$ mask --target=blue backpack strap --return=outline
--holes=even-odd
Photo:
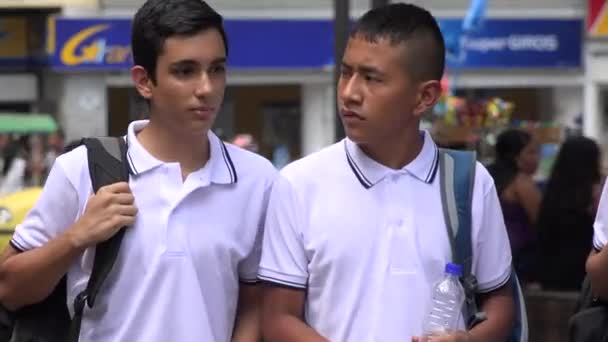
[[[463,268],[463,275],[461,281],[465,290],[466,298],[463,314],[465,318],[468,330],[486,319],[485,313],[479,310],[476,300],[477,286],[477,279],[472,273],[473,250],[471,237],[472,217],[472,198],[476,164],[475,152],[440,149],[439,155],[441,178],[441,194],[443,210],[454,262],[461,264]],[[513,328],[507,342],[528,342],[528,320],[523,292],[514,270],[509,281],[513,291],[515,316]]]
[[[529,335],[528,334],[528,324],[527,313],[525,303],[525,299],[517,276],[514,270],[511,275],[510,283],[512,287],[514,300],[514,308],[515,314],[514,325],[510,335],[506,342],[528,342]]]
[[[463,266],[463,275],[461,279],[465,292],[466,297],[463,312],[466,324],[469,329],[486,319],[485,313],[479,311],[476,300],[478,286],[476,277],[472,274],[473,252],[471,233],[472,219],[472,201],[476,164],[476,153],[469,151],[460,151],[444,149],[440,149],[439,154],[440,169],[441,175],[440,182],[443,211],[452,252],[452,260]]]

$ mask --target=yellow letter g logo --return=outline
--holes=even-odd
[[[98,25],[92,26],[77,33],[67,41],[62,49],[60,57],[63,64],[69,66],[79,65],[85,62],[94,62],[100,52],[100,48],[99,44],[93,42],[88,46],[81,46],[84,41],[97,33],[108,29],[109,25],[102,24]],[[80,53],[78,52],[79,48],[82,49]]]

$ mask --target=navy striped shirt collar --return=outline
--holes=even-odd
[[[209,131],[207,138],[210,145],[210,158],[208,162],[211,170],[210,177],[210,182],[218,184],[232,184],[237,182],[238,178],[234,162],[229,152],[229,147],[218,137],[213,132]],[[136,137],[136,132],[144,128],[148,122],[147,120],[133,121],[129,126],[127,137],[128,148],[127,157],[131,171],[136,176],[151,170],[163,164],[163,162],[157,159],[141,146]]]
[[[369,189],[378,183],[388,175],[394,173],[395,171],[369,158],[351,139],[345,138],[344,143],[346,158],[350,168],[358,180],[365,188]],[[421,136],[424,140],[422,150],[416,158],[402,169],[404,171],[410,174],[415,178],[421,181],[429,184],[434,181],[438,166],[438,148],[427,131],[422,131]]]

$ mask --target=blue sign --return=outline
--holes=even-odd
[[[582,66],[582,42],[584,31],[582,20],[506,19],[486,19],[480,29],[475,31],[468,35],[462,35],[462,20],[454,19],[440,20],[440,25],[447,46],[459,46],[455,51],[448,51],[447,62],[449,69],[473,69],[490,68],[494,69],[515,68],[577,68]]]
[[[314,68],[322,68],[328,66],[333,66],[334,41],[333,22],[328,20],[226,20],[225,27],[228,37],[230,49],[229,66],[236,68],[269,68],[273,69]]]
[[[333,64],[333,45],[332,22],[325,20],[228,20],[225,24],[229,45],[229,66],[233,68],[281,69],[318,68]],[[52,66],[57,69],[79,70],[86,69],[107,70],[126,69],[132,67],[132,57],[130,43],[131,19],[81,19],[57,18],[55,23],[56,45],[52,58]]]
[[[448,68],[454,69],[555,68],[575,68],[581,66],[583,27],[582,20],[552,20],[486,19],[480,29],[467,36],[462,36],[462,20],[446,19],[439,22],[447,42],[455,39],[459,47],[448,56]],[[229,45],[229,67],[239,69],[318,69],[333,65],[334,34],[332,20],[240,20],[232,19],[225,22]],[[81,19],[57,18],[55,23],[54,50],[52,56],[52,66],[57,69],[72,70],[123,70],[132,66],[132,56],[130,44],[131,20],[126,18],[114,19]]]
[[[92,69],[103,70],[126,69],[132,67],[131,43],[130,39],[131,25],[131,19],[81,19],[58,18],[54,22],[56,35],[54,41],[55,47],[52,56],[52,66],[56,68],[73,70],[78,69]]]

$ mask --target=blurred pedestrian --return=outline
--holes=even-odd
[[[63,130],[62,131],[61,127],[47,136],[46,146],[45,161],[45,166],[49,172],[56,159],[61,153],[62,155],[65,145],[65,136]]]
[[[257,153],[259,149],[258,143],[255,141],[254,137],[250,134],[238,134],[233,138],[232,143],[233,144],[244,149]]]
[[[579,290],[585,275],[585,263],[592,247],[593,225],[601,189],[600,160],[600,148],[592,139],[580,136],[570,138],[564,142],[555,161],[551,174],[545,189],[539,215],[537,226],[539,232],[540,258],[538,270],[539,278],[543,289],[552,290],[575,291]]]
[[[530,133],[516,129],[509,129],[498,135],[495,150],[495,162],[487,168],[494,180],[499,197],[512,251],[514,266],[523,283],[534,281],[537,261],[537,233],[535,228],[542,195],[533,178],[539,164],[539,144],[535,141]]]
[[[3,160],[4,160],[0,182],[0,196],[10,194],[24,189],[28,180],[28,162],[30,154],[30,146],[28,141],[29,137],[27,136],[21,136],[15,140],[11,141],[3,151]]]
[[[5,133],[0,133],[0,170],[3,168],[4,164],[4,151],[11,141],[10,135]]]

